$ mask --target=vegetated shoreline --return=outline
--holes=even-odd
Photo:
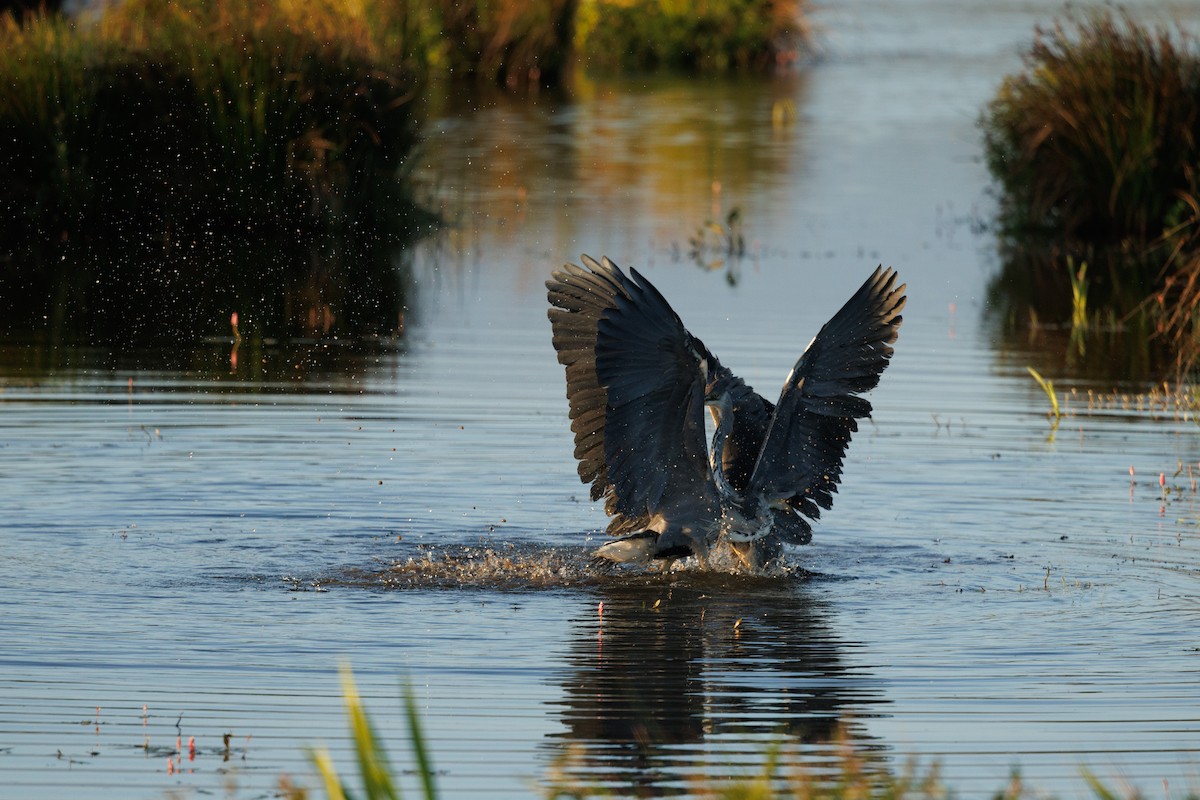
[[[414,197],[406,176],[432,82],[467,79],[513,88],[564,83],[572,53],[595,68],[759,69],[790,61],[804,31],[803,0],[721,0],[695,15],[666,0],[633,6],[620,0],[556,0],[546,3],[462,3],[455,0],[270,2],[251,4],[198,0],[126,0],[74,18],[47,11],[0,13],[0,259],[0,310],[6,327],[94,341],[152,340],[227,331],[228,310],[241,308],[243,327],[277,335],[330,333],[346,333],[350,307],[328,308],[330,298],[371,295],[364,288],[386,284],[399,252],[440,224]],[[631,63],[605,62],[607,27],[594,24],[599,15],[620,10],[633,38],[690,18],[688,32]],[[383,316],[350,332],[385,333],[392,330],[406,291],[390,286]],[[197,328],[185,329],[179,321],[196,307],[213,311]]]
[[[988,166],[999,186],[1002,269],[991,292],[1006,326],[1070,325],[1075,356],[1083,356],[1089,338],[1112,339],[1118,332],[1127,342],[1128,360],[1149,373],[1186,373],[1200,360],[1200,135],[1200,44],[1180,28],[1147,28],[1125,13],[1101,9],[1037,30],[1023,70],[1007,78],[981,118]],[[1110,341],[1093,350],[1110,354],[1115,350]]]
[[[188,0],[126,0],[91,19],[68,19],[56,14],[0,15],[0,245],[9,268],[0,278],[6,296],[46,301],[9,306],[5,318],[21,325],[42,317],[47,303],[74,299],[84,330],[111,297],[86,297],[89,275],[59,267],[74,260],[107,262],[99,279],[113,290],[177,296],[189,277],[205,273],[214,285],[239,287],[256,272],[257,291],[234,291],[234,303],[269,291],[288,265],[333,259],[341,281],[362,280],[345,266],[373,260],[380,275],[400,250],[438,224],[411,195],[405,177],[431,81],[464,76],[512,88],[565,81],[572,52],[589,69],[759,70],[794,60],[807,34],[804,0],[721,0],[684,25],[678,3],[613,0],[561,0],[536,6],[419,0],[408,3],[320,1],[297,8],[279,1],[254,5]],[[1150,372],[1187,371],[1200,357],[1200,86],[1200,55],[1194,39],[1177,30],[1148,30],[1124,14],[1101,10],[1037,32],[1023,71],[1007,78],[982,118],[987,162],[999,185],[1003,270],[993,286],[998,315],[1008,327],[1071,324],[1071,346],[1080,357],[1089,337],[1133,341],[1129,361]],[[264,240],[286,258],[270,269],[219,267]],[[289,317],[290,302],[259,316],[264,322]],[[198,302],[225,302],[219,292],[195,296]]]
[[[549,3],[462,3],[457,0],[364,1],[323,0],[298,6],[277,0],[252,5],[196,0],[127,0],[75,18],[53,13],[0,14],[0,132],[7,146],[0,152],[1,206],[17,213],[15,227],[44,239],[66,230],[140,221],[166,230],[252,226],[260,233],[361,226],[384,186],[402,194],[405,161],[418,141],[423,102],[431,82],[472,78],[504,86],[563,84],[570,56],[592,68],[763,69],[792,61],[805,30],[801,0],[720,0],[688,14],[677,1],[631,4],[622,0],[555,0]],[[664,25],[680,25],[682,33],[633,62],[608,60],[594,40],[611,34],[594,17],[619,9],[628,23],[630,42]]]

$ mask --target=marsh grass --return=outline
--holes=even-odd
[[[1046,379],[1036,370],[1032,367],[1027,367],[1027,370],[1037,383],[1046,395],[1050,403],[1051,408],[1048,414],[1056,423],[1061,417],[1061,411],[1057,395],[1052,381]]]
[[[117,227],[166,238],[180,228],[247,226],[259,232],[307,230],[359,223],[380,209],[390,218],[410,210],[394,177],[417,138],[413,98],[421,86],[416,70],[391,56],[400,49],[407,21],[386,11],[383,2],[295,4],[284,0],[262,3],[132,0],[111,7],[93,22],[81,22],[54,15],[33,17],[21,25],[11,16],[0,17],[0,167],[0,204],[15,229],[50,236]]]
[[[343,665],[340,671],[344,704],[352,739],[359,781],[366,800],[399,800],[402,796],[399,785],[394,776],[384,744],[376,732],[358,692],[350,667]],[[423,800],[434,800],[438,797],[434,770],[428,751],[414,696],[410,688],[405,688],[404,693],[405,716],[410,736],[410,746]],[[329,751],[324,745],[308,750],[309,758],[322,780],[325,795],[328,800],[351,800],[358,796],[341,777]],[[289,800],[307,800],[310,795],[307,790],[294,784],[288,778],[281,778],[281,793]]]
[[[575,31],[575,42],[581,62],[588,67],[628,70],[661,68],[697,72],[720,72],[732,70],[760,70],[795,62],[812,37],[805,0],[579,0],[578,20]]]
[[[1182,243],[1175,250],[1163,271],[1161,288],[1143,301],[1142,308],[1154,319],[1158,336],[1172,343],[1177,350],[1176,363],[1180,370],[1193,368],[1200,360],[1200,236],[1194,231],[1185,249]]]
[[[1008,257],[1030,268],[1062,271],[1064,252],[1090,264],[1086,301],[1091,308],[1108,310],[1123,324],[1142,316],[1135,329],[1148,328],[1173,354],[1176,369],[1188,369],[1200,355],[1200,140],[1200,52],[1196,40],[1179,29],[1147,29],[1122,12],[1095,11],[1037,31],[1023,71],[1006,79],[982,118],[987,162],[1000,187],[1000,224]],[[1058,316],[1056,294],[1041,297],[1040,311],[1080,325],[1076,315]],[[1074,308],[1079,310],[1081,297],[1074,267],[1068,267]]]
[[[417,136],[416,97],[423,86],[419,64],[400,57],[417,23],[383,0],[243,3],[194,0],[127,0],[90,19],[0,15],[0,255],[8,263],[0,276],[0,330],[34,332],[50,341],[153,344],[227,333],[230,311],[240,311],[247,331],[259,336],[387,333],[396,329],[404,298],[394,252],[436,223],[412,198],[402,175]]]
[[[783,58],[805,27],[801,0],[727,0],[699,5],[608,0],[501,0],[493,2],[354,0],[271,0],[250,4],[221,0],[128,0],[79,20],[55,15],[0,14],[0,235],[44,241],[87,233],[107,239],[153,236],[168,242],[182,229],[247,229],[258,235],[369,225],[386,232],[424,222],[398,176],[416,141],[420,101],[434,78],[474,77],[508,86],[562,81],[576,40],[607,53],[640,49],[610,37],[626,19],[632,27],[626,34],[656,47],[658,29],[671,29],[672,39],[642,65],[733,67]]]
[[[1087,274],[1087,261],[1083,262],[1077,270],[1072,259],[1068,259],[1067,266],[1068,276],[1071,282],[1072,296],[1072,314],[1071,323],[1072,331],[1086,331],[1090,323],[1087,306],[1088,287]]]
[[[1103,11],[1037,31],[1023,72],[1004,81],[983,122],[989,168],[1002,185],[1002,219],[1009,230],[1045,232],[1097,242],[1120,242],[1131,238],[1147,244],[1196,220],[1200,190],[1200,59],[1195,42],[1181,31],[1149,30],[1122,13]]]
[[[934,800],[950,796],[936,765],[925,767],[912,758],[897,772],[888,771],[871,753],[856,747],[839,732],[832,753],[832,763],[816,767],[803,761],[798,751],[778,744],[764,746],[760,766],[738,777],[710,773],[725,773],[727,768],[708,769],[701,765],[683,779],[689,796],[702,800],[852,800]],[[630,796],[579,779],[573,775],[573,762],[584,758],[580,753],[569,752],[551,768],[544,785],[543,796],[548,800],[595,800]],[[1016,797],[1011,787],[996,797]]]
[[[437,35],[428,40],[427,61],[436,72],[451,77],[472,77],[510,88],[558,84],[562,81],[569,61],[578,0],[502,0],[490,2],[461,2],[457,0],[426,0],[426,18],[433,20]]]

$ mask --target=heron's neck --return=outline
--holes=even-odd
[[[736,498],[737,494],[727,479],[723,466],[723,456],[725,444],[733,426],[733,413],[731,404],[723,404],[723,407],[713,407],[712,412],[716,423],[709,455],[710,467],[719,495],[724,498]]]

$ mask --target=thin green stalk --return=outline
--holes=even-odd
[[[383,744],[376,735],[357,690],[350,667],[344,663],[340,669],[343,694],[352,734],[361,777],[368,800],[400,800],[400,794],[392,780],[392,773]]]
[[[1089,323],[1087,309],[1088,283],[1086,276],[1088,265],[1086,261],[1082,262],[1076,271],[1073,258],[1068,257],[1067,262],[1072,291],[1072,330],[1085,331]]]
[[[406,716],[409,728],[412,751],[417,763],[417,769],[421,782],[425,800],[436,800],[437,793],[434,781],[434,771],[427,747],[413,691],[411,685],[407,684],[403,688]]]
[[[1030,366],[1027,366],[1027,370],[1036,381],[1046,394],[1050,401],[1051,405],[1051,413],[1056,423],[1061,417],[1061,411],[1055,390],[1052,382],[1042,377],[1039,372]]]

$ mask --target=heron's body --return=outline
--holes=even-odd
[[[599,262],[584,256],[586,269],[568,264],[547,282],[554,345],[566,370],[568,396],[581,481],[591,484],[593,499],[605,498],[610,535],[621,537],[602,546],[596,554],[616,561],[645,561],[694,555],[703,561],[716,544],[726,540],[746,563],[754,568],[779,555],[784,543],[804,544],[811,540],[811,520],[831,506],[847,445],[859,419],[870,415],[870,403],[857,395],[874,387],[892,354],[905,298],[893,271],[879,269],[814,338],[786,380],[777,405],[765,400],[723,365],[685,327],[660,293],[634,269],[627,275],[607,258]],[[705,440],[703,414],[706,404],[716,422],[711,449]]]

